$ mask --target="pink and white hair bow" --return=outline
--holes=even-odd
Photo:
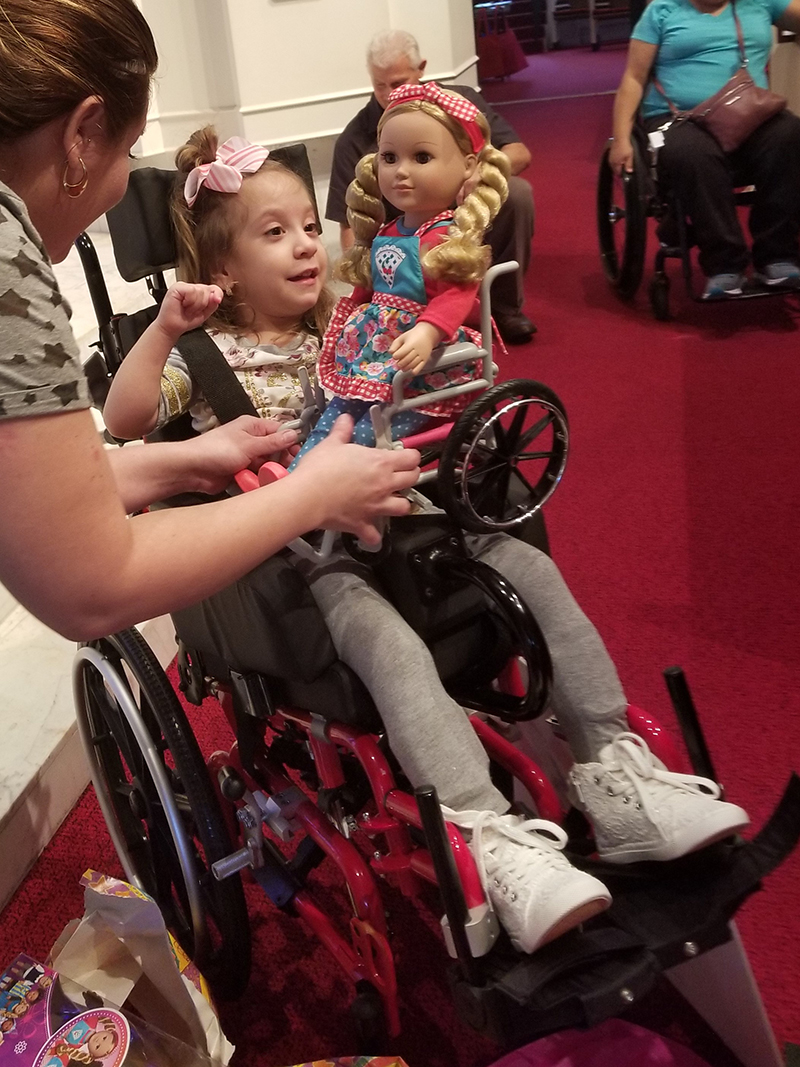
[[[476,120],[479,110],[474,104],[458,94],[446,91],[435,82],[430,82],[423,84],[405,84],[391,91],[388,101],[386,112],[400,104],[415,100],[427,100],[435,104],[458,121],[468,135],[473,150],[477,155],[485,147],[486,141],[485,136]]]
[[[270,154],[268,149],[236,136],[229,139],[219,146],[214,162],[197,165],[187,176],[184,187],[184,195],[188,205],[193,206],[202,186],[219,192],[236,193],[241,187],[244,175],[258,171]]]

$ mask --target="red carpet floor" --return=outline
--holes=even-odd
[[[531,171],[538,211],[534,261],[527,280],[528,310],[540,328],[532,344],[513,350],[503,374],[537,377],[557,390],[571,415],[572,451],[564,481],[547,509],[553,551],[577,597],[603,633],[631,700],[672,721],[660,669],[677,662],[686,668],[728,796],[747,807],[756,826],[767,817],[791,769],[800,765],[800,667],[797,654],[800,552],[796,531],[800,510],[798,304],[777,298],[705,308],[688,302],[674,282],[674,323],[654,323],[643,292],[631,306],[621,305],[608,290],[597,257],[593,203],[597,161],[609,127],[611,99],[601,97],[508,107],[506,113],[535,154]],[[237,1063],[269,1067],[352,1050],[353,1033],[345,1013],[348,992],[322,950],[295,925],[250,893],[256,943],[254,982],[244,1004],[225,1009],[225,1025],[240,1049]],[[414,1067],[486,1067],[497,1051],[456,1023],[444,989],[444,965],[431,910],[418,917],[407,903],[392,899],[406,1031],[394,1048]],[[0,918],[0,961],[21,950],[42,956],[64,923],[82,909],[76,880],[87,866],[119,871],[92,793],[88,793]],[[800,1041],[800,890],[800,858],[794,856],[740,912],[740,927],[779,1041]],[[684,1035],[714,1067],[731,1067],[733,1061],[666,995],[640,1007],[640,1020],[673,1035]],[[194,711],[207,745],[218,726]]]

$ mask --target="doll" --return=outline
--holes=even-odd
[[[468,381],[480,372],[474,367],[458,367],[421,374],[438,345],[466,339],[481,341],[477,332],[461,325],[472,317],[479,284],[488,267],[491,254],[482,237],[507,196],[508,159],[490,144],[487,121],[472,103],[432,82],[424,85],[404,85],[393,91],[378,127],[378,152],[361,159],[347,194],[348,217],[356,242],[338,266],[337,277],[356,286],[351,297],[340,299],[325,335],[319,365],[319,380],[334,396],[297,458],[324,437],[340,413],[354,416],[356,443],[375,444],[368,408],[376,401],[391,402],[393,377],[399,369],[414,373],[404,392],[410,397]],[[450,417],[469,403],[470,395],[438,399],[432,394],[430,404],[394,415],[392,438],[420,430],[434,418]],[[384,226],[385,215],[381,195],[402,214]]]

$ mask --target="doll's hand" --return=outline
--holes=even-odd
[[[223,297],[222,290],[216,285],[195,284],[179,282],[169,288],[162,302],[156,321],[157,325],[167,337],[172,347],[181,335],[201,325],[218,307]]]
[[[477,171],[467,179],[461,187],[456,198],[456,203],[459,207],[471,192],[477,187],[480,182],[480,177]]]
[[[418,374],[429,362],[432,351],[443,339],[443,332],[429,322],[419,322],[412,328],[395,339],[388,350],[398,369]]]

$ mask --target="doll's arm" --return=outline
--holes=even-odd
[[[478,290],[478,285],[461,286],[443,282],[428,284],[428,303],[414,327],[396,338],[389,350],[399,369],[419,373],[429,361],[434,348],[453,335],[470,316]]]
[[[109,430],[114,436],[125,439],[135,439],[151,431],[157,423],[162,384],[162,374],[171,351],[182,334],[201,325],[218,306],[222,298],[222,291],[216,286],[177,283],[169,289],[162,303],[157,317],[134,346],[123,361],[112,382],[104,408],[104,419]]]
[[[420,373],[429,361],[433,350],[446,336],[439,328],[430,322],[420,320],[416,325],[396,338],[390,347],[389,351],[399,369],[405,371],[410,371],[416,374]]]

